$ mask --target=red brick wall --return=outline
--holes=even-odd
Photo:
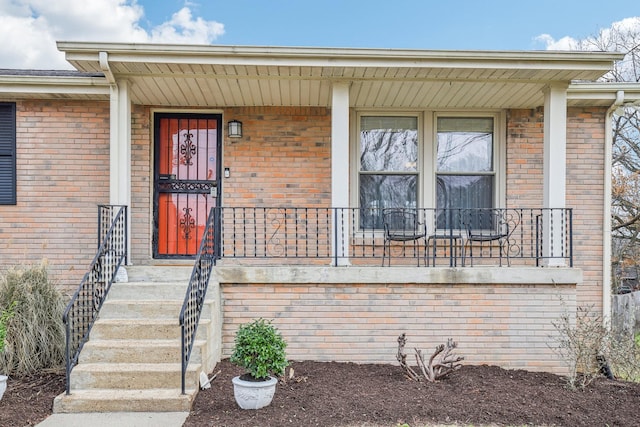
[[[51,277],[70,290],[77,286],[96,252],[97,240],[97,205],[109,202],[109,102],[55,101],[20,101],[16,103],[17,151],[17,206],[0,206],[0,270],[11,266],[38,263],[45,257],[48,261]]]
[[[64,285],[76,286],[95,253],[97,204],[109,202],[109,102],[53,101],[19,101],[17,105],[17,126],[18,206],[0,206],[0,269],[15,264],[39,262],[44,256],[48,258],[53,276]],[[230,167],[231,177],[222,180],[224,206],[330,206],[330,140],[331,122],[329,109],[305,107],[246,107],[224,109],[223,123],[234,118],[244,123],[244,136],[239,139],[224,138],[223,167]],[[601,304],[602,268],[603,157],[604,147],[604,109],[571,109],[569,110],[567,142],[567,205],[574,208],[574,253],[577,267],[585,270],[585,281],[580,287],[579,303]],[[542,205],[543,119],[542,110],[513,110],[508,113],[507,142],[507,206],[512,207],[534,207]],[[150,107],[134,106],[132,113],[132,261],[138,265],[150,259],[153,151]]]
[[[507,207],[515,208],[519,207],[532,208],[543,206],[543,156],[544,124],[542,111],[528,110],[512,110],[508,112],[507,137],[507,192],[506,197]]]
[[[578,304],[602,308],[603,255],[602,250],[603,234],[604,188],[604,122],[605,108],[569,108],[567,120],[567,148],[566,203],[568,208],[573,208],[574,266],[584,271],[584,282],[578,286]],[[511,110],[508,115],[507,136],[507,206],[512,207],[535,207],[543,205],[543,110]]]
[[[243,122],[243,137],[239,139],[225,138],[224,155],[224,166],[230,168],[231,178],[223,180],[223,202],[225,206],[330,206],[331,177],[330,142],[331,129],[330,110],[323,108],[285,107],[252,107],[225,109],[224,121],[235,119]]]
[[[221,178],[223,206],[329,206],[331,197],[330,142],[331,123],[330,110],[323,108],[286,107],[245,107],[223,109],[223,167],[230,168],[230,178]],[[137,106],[132,112],[132,260],[134,264],[147,263],[151,258],[151,251],[153,180],[153,149],[152,108]],[[226,138],[226,122],[233,119],[243,121],[243,138],[236,139]]]
[[[151,113],[149,107],[133,106],[132,111],[132,120],[131,135],[132,143],[131,156],[132,162],[131,171],[132,177],[131,200],[131,261],[135,264],[147,263],[151,258],[151,234],[152,214],[151,210],[153,193],[153,159],[152,155],[153,149],[151,122]]]
[[[570,108],[568,112],[567,149],[567,206],[574,208],[574,251],[577,267],[583,270],[583,283],[578,286],[578,305],[592,305],[598,310],[602,310],[603,258],[603,250],[604,172],[605,108]]]

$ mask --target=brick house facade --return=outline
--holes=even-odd
[[[496,205],[501,208],[572,208],[573,262],[542,267],[517,263],[509,267],[483,266],[380,267],[379,257],[370,265],[330,266],[331,260],[318,262],[266,260],[268,265],[237,259],[220,259],[209,292],[221,301],[222,355],[228,357],[236,325],[256,317],[273,318],[288,340],[291,359],[394,362],[395,338],[405,330],[414,345],[428,347],[453,335],[470,362],[538,370],[561,370],[547,346],[553,322],[564,310],[587,304],[606,314],[608,310],[607,243],[607,121],[616,102],[640,100],[640,86],[572,83],[574,79],[597,80],[620,55],[597,53],[489,53],[443,54],[426,51],[277,50],[206,48],[178,54],[169,46],[132,47],[128,45],[64,43],[59,46],[79,72],[56,77],[25,72],[0,72],[0,102],[16,104],[16,205],[0,205],[0,268],[47,260],[53,278],[71,295],[96,253],[96,204],[126,204],[130,207],[129,264],[188,263],[190,258],[159,260],[154,254],[157,165],[158,114],[210,114],[224,125],[231,119],[243,122],[243,138],[230,139],[222,129],[220,171],[229,170],[218,178],[218,207],[246,207],[358,208],[357,140],[359,121],[364,115],[415,116],[420,140],[419,205],[431,209],[438,197],[426,160],[438,117],[492,117],[496,131]],[[557,149],[567,159],[560,167],[552,161]],[[566,183],[561,195],[555,194],[557,177]],[[173,75],[159,69],[173,63]],[[141,64],[160,64],[156,69]]]

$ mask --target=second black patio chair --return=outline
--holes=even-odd
[[[384,244],[382,265],[384,266],[385,258],[388,258],[389,267],[391,263],[391,242],[401,242],[404,244],[408,242],[413,242],[413,256],[417,258],[418,266],[420,266],[420,261],[421,251],[425,259],[425,265],[427,265],[426,252],[426,234],[427,236],[426,224],[421,222],[418,213],[417,209],[393,208],[388,208],[382,210],[384,233]],[[419,245],[419,240],[423,240],[423,244]]]
[[[516,210],[498,209],[481,209],[471,213],[464,225],[467,233],[466,239],[463,248],[462,262],[464,267],[467,254],[469,256],[473,267],[473,248],[474,244],[479,246],[480,253],[480,257],[483,258],[482,250],[488,247],[489,253],[489,258],[492,258],[491,252],[493,247],[494,241],[498,246],[499,265],[502,266],[502,258],[506,257],[508,266],[510,266],[510,256],[511,252],[510,237],[520,223],[520,215]]]

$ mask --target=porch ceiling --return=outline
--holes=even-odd
[[[622,58],[620,54],[585,52],[514,52],[442,51],[370,49],[286,48],[261,47],[157,45],[111,44],[70,42],[59,42],[58,46],[72,65],[81,72],[104,72],[108,79],[125,79],[129,81],[132,101],[137,104],[184,107],[265,106],[331,106],[332,82],[345,81],[350,82],[350,106],[357,108],[419,109],[474,108],[533,108],[543,104],[543,89],[551,82],[569,83],[574,80],[594,81],[610,69],[614,61]]]
[[[193,107],[230,106],[314,106],[329,107],[331,103],[331,80],[306,79],[302,80],[282,79],[230,78],[190,77],[126,76],[131,83],[131,97],[135,104]],[[388,108],[392,109],[413,108],[419,109],[472,108],[532,108],[543,104],[543,92],[544,84],[526,83],[441,81],[377,81],[353,81],[350,90],[350,107],[361,108]]]

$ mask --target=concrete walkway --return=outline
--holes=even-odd
[[[111,413],[86,413],[64,414],[54,414],[50,416],[42,422],[36,425],[36,427],[110,427],[116,426],[121,427],[181,427],[189,414],[188,412],[115,412]]]

